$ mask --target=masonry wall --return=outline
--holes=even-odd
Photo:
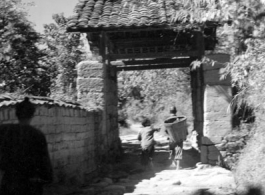
[[[96,147],[98,147],[96,134],[99,130],[101,122],[101,112],[89,111],[76,107],[69,107],[46,104],[41,105],[36,105],[36,112],[31,124],[42,131],[45,135],[48,143],[48,147],[54,171],[54,178],[55,182],[61,182],[75,184],[79,184],[84,182],[86,177],[94,173],[97,169],[97,165],[95,157]],[[5,106],[0,108],[0,124],[13,123],[17,123],[17,120],[15,116],[15,108],[12,106]]]
[[[118,126],[118,113],[117,106],[118,102],[117,91],[117,77],[115,67],[108,65],[98,61],[83,61],[77,65],[77,70],[78,76],[77,81],[78,101],[82,103],[82,105],[95,109],[102,110],[102,128],[96,132],[98,140],[97,141],[99,147],[96,148],[97,160],[99,164],[104,163],[114,162],[120,156],[121,150],[121,145],[119,137]]]
[[[210,59],[215,63],[207,63],[203,65],[204,89],[204,109],[203,107],[204,113],[203,136],[201,142],[201,159],[202,163],[212,164],[213,165],[220,164],[222,157],[220,151],[221,150],[217,148],[222,141],[223,137],[232,131],[232,116],[230,110],[230,103],[232,99],[232,95],[231,80],[229,76],[224,79],[221,78],[222,73],[226,62],[229,62],[229,55],[223,54],[217,54],[206,56]]]

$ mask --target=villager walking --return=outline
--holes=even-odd
[[[180,160],[182,160],[183,144],[184,139],[180,136],[175,136],[175,138],[174,140],[172,136],[171,137],[168,131],[170,130],[166,128],[165,132],[166,132],[168,136],[169,152],[169,159],[172,160],[172,164],[174,165],[176,169],[180,169]],[[166,119],[166,121],[169,120],[174,119],[174,122],[178,122],[179,118],[178,120],[177,114],[177,110],[175,106],[174,106],[170,108],[170,115],[168,119]]]
[[[16,115],[19,121],[19,124],[8,124],[0,126],[0,169],[4,174],[1,182],[0,195],[41,195],[43,192],[43,185],[47,183],[51,183],[53,178],[51,162],[48,151],[46,139],[43,133],[34,127],[30,126],[30,122],[35,112],[35,107],[29,100],[27,97],[23,101],[16,106]]]
[[[142,122],[142,127],[138,134],[138,140],[141,141],[141,150],[142,148],[141,157],[141,164],[143,165],[145,170],[149,168],[153,169],[153,165],[152,161],[155,149],[154,146],[155,146],[154,133],[160,130],[158,129],[153,128],[152,129],[150,120],[148,118],[144,118]]]

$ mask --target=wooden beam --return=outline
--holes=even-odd
[[[174,37],[169,37],[165,38],[152,38],[154,39],[148,38],[141,38],[135,39],[129,38],[131,39],[115,40],[111,40],[115,45],[120,46],[131,48],[132,47],[138,47],[151,46],[156,45],[154,46],[165,45],[173,45],[174,39]]]
[[[196,46],[195,39],[197,38],[194,36],[197,32],[192,31],[188,33],[189,32],[175,32],[172,30],[167,30],[161,31],[163,30],[160,30],[156,31],[149,31],[145,34],[141,33],[145,31],[139,31],[139,33],[134,33],[138,36],[136,37],[132,37],[134,36],[133,32],[129,32],[126,36],[124,32],[121,36],[119,33],[108,33],[111,41],[116,45],[118,46],[122,46],[130,48],[139,46],[142,47],[149,45],[170,45],[185,44],[185,45],[189,43],[191,44],[195,43]],[[154,34],[152,35],[147,34],[150,33],[154,32]]]
[[[117,66],[116,70],[119,71],[127,71],[140,70],[144,70],[159,69],[176,68],[186,68],[190,66],[190,63],[185,63],[181,64],[168,64],[152,65],[147,65],[131,66]]]
[[[196,32],[196,41],[197,49],[199,53],[198,52],[198,56],[203,56],[205,53],[205,46],[204,37],[202,33],[203,32]]]
[[[93,32],[103,32],[101,31],[108,32],[115,32],[134,31],[141,31],[160,30],[181,30],[190,29],[190,27],[187,28],[187,25],[182,25],[178,24],[174,25],[170,24],[163,24],[165,25],[151,26],[133,26],[125,27],[127,26],[117,27],[118,26],[110,27],[88,27],[90,26],[84,27],[69,27],[65,30],[68,32],[80,32],[84,33]],[[195,31],[198,30],[199,30],[200,25],[193,25],[195,26],[191,29]]]
[[[116,66],[126,66],[143,65],[153,65],[158,64],[156,65],[165,64],[173,64],[177,65],[181,64],[190,63],[195,60],[191,58],[181,58],[177,59],[165,58],[161,58],[159,59],[155,59],[143,60],[139,60],[121,61],[113,61],[112,60],[111,65]]]
[[[105,36],[105,32],[101,32],[100,37],[100,42],[99,53],[102,57],[103,58],[103,62],[105,62],[107,56],[106,55],[106,45]]]
[[[102,32],[100,31],[111,32],[130,31],[137,31],[148,30],[146,31],[162,29],[163,30],[167,29],[180,30],[191,29],[195,31],[196,30],[200,30],[200,26],[205,25],[205,26],[210,28],[212,27],[221,26],[221,24],[217,22],[209,21],[208,22],[201,24],[194,24],[192,28],[190,25],[190,23],[182,24],[177,24],[179,23],[173,24],[163,24],[151,26],[123,26],[119,27],[115,26],[105,27],[92,27],[88,26],[80,27],[69,27],[66,29],[68,33],[69,32],[82,32],[86,33],[91,32]]]
[[[113,50],[113,46],[114,47],[112,42],[111,42],[107,33],[105,33],[105,39],[107,50],[108,51],[107,54],[107,56],[110,52],[111,51]]]
[[[200,52],[197,50],[195,51],[180,51],[170,52],[152,53],[143,53],[125,54],[109,54],[108,57],[111,61],[114,61],[120,59],[136,59],[153,58],[166,58],[183,57],[194,57],[199,56]]]
[[[66,29],[68,33],[69,32],[80,32],[84,33],[93,32],[103,32],[101,31],[110,32],[116,32],[133,31],[140,31],[144,30],[146,31],[162,29],[175,29],[168,25],[162,25],[158,27],[141,27],[134,26],[128,27],[97,27],[99,28],[91,27],[71,27]]]

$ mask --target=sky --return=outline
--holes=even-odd
[[[43,26],[44,24],[48,24],[54,22],[52,18],[52,14],[63,13],[67,17],[71,15],[73,15],[73,11],[75,6],[78,2],[78,0],[22,0],[23,3],[28,3],[33,2],[35,6],[30,6],[27,8],[29,16],[28,18],[35,26],[36,31],[41,32],[43,32]]]

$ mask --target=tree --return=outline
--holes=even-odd
[[[53,83],[51,87],[52,94],[50,95],[60,98],[64,98],[72,100],[75,100],[76,96],[76,83],[77,73],[75,67],[79,62],[87,58],[83,50],[81,38],[81,33],[66,33],[66,26],[67,20],[63,14],[56,14],[52,16],[55,22],[56,23],[46,24],[44,27],[43,43],[45,46],[45,51],[48,57],[49,61],[46,61],[53,70],[54,74],[52,75],[53,79]]]
[[[138,71],[120,72],[118,75],[118,82],[119,112],[119,116],[121,121],[127,119],[137,119],[137,117],[143,115],[151,117],[155,122],[162,122],[168,112],[169,107],[173,105],[177,105],[180,114],[192,117],[191,101],[190,80],[189,68],[185,69],[168,69],[154,70]]]
[[[47,95],[49,92],[49,79],[45,73],[46,67],[39,64],[39,61],[45,54],[40,51],[37,45],[40,38],[39,34],[33,29],[30,22],[26,18],[26,14],[21,6],[20,1],[16,0],[9,1],[7,0],[2,0],[0,3],[0,79],[1,87],[3,92],[14,92],[18,90],[22,90],[30,94],[37,95]]]
[[[233,61],[227,65],[227,71],[232,77],[232,84],[240,90],[236,97],[237,103],[244,103],[246,102],[252,106],[259,109],[265,109],[265,107],[259,102],[262,101],[265,94],[263,91],[264,81],[264,73],[265,69],[263,65],[264,55],[265,49],[264,51],[265,44],[264,46],[265,35],[264,37],[265,28],[264,24],[265,8],[264,2],[260,1],[248,0],[240,5],[242,11],[237,11],[236,14],[237,18],[236,22],[233,26],[233,30],[237,41],[237,46],[235,51]]]

